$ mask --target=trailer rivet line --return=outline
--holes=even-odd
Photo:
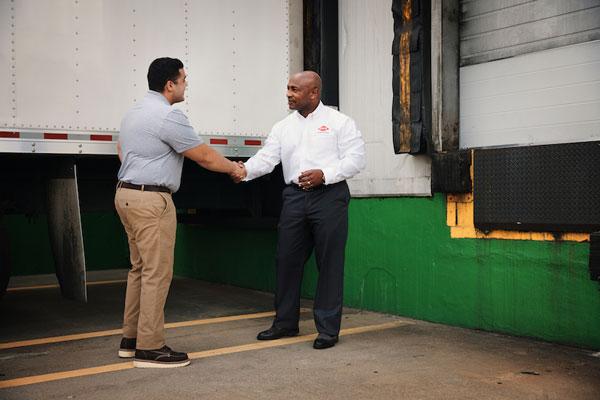
[[[15,43],[14,39],[16,30],[15,24],[16,16],[16,11],[14,5],[14,0],[11,0],[10,15],[11,24],[10,33],[13,40],[10,41],[11,56],[11,60],[10,62],[13,73],[11,74],[12,78],[11,86],[13,86],[12,95],[12,114],[13,126],[16,126],[17,110],[16,106],[17,102],[16,89],[16,52]]]

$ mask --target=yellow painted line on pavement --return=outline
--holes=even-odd
[[[47,285],[24,286],[19,287],[19,286],[7,288],[7,292],[12,292],[25,291],[41,289],[56,288],[60,287],[59,284],[45,284]],[[104,285],[107,284],[124,283],[128,281],[125,279],[118,280],[112,280],[96,281],[86,282],[86,286]]]
[[[60,380],[93,375],[124,370],[133,369],[133,361],[125,362],[75,370],[59,372],[33,376],[0,381],[0,389],[10,388]],[[277,347],[311,341],[316,338],[316,334],[300,336],[270,341],[264,341],[243,345],[227,347],[191,353],[188,354],[191,359],[198,359],[262,349]],[[395,322],[344,329],[340,332],[340,336],[346,336],[356,334],[385,330],[395,328],[404,325],[414,324],[413,322],[405,321],[395,321]]]
[[[122,329],[115,329],[111,330],[107,330],[68,335],[43,338],[19,341],[0,343],[0,350],[22,347],[63,342],[93,338],[108,336],[118,335],[122,334]],[[260,318],[271,317],[275,315],[274,311],[265,312],[212,318],[177,322],[165,324],[165,329],[169,329],[220,323]],[[309,311],[308,309],[302,308],[301,312]]]
[[[122,329],[114,329],[112,330],[108,330],[61,336],[50,337],[19,341],[0,343],[0,350],[31,346],[56,343],[100,337],[122,334]]]
[[[86,376],[129,369],[133,368],[133,362],[125,362],[121,363],[83,369],[53,373],[9,380],[4,381],[0,381],[0,389],[10,388],[60,380],[65,379]]]
[[[317,333],[313,334],[268,341],[264,341],[243,345],[203,351],[187,354],[192,359],[197,359],[215,356],[242,352],[269,348],[312,341],[317,337]],[[404,325],[414,324],[413,322],[405,321],[397,321],[388,323],[351,328],[344,329],[340,331],[340,336],[344,336],[369,332],[389,329]]]

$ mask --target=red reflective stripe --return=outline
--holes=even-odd
[[[260,141],[262,140],[245,140],[244,143],[245,145],[252,146],[260,146],[262,142]]]
[[[93,134],[91,135],[90,136],[90,140],[103,141],[112,141],[112,137],[113,136],[109,135]]]
[[[12,132],[4,131],[0,131],[0,138],[19,138],[20,136],[19,132]]]
[[[64,133],[44,133],[44,139],[50,139],[67,140],[68,138],[68,134]]]
[[[228,144],[228,140],[226,139],[221,139],[211,138],[209,142],[211,143],[209,144],[222,145],[226,145]]]

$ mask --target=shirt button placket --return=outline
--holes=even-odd
[[[308,152],[306,136],[308,134],[307,129],[308,131],[308,125],[306,120],[302,121],[302,134],[300,140],[300,147],[299,170],[298,172],[300,173],[304,170],[305,162],[307,155]]]

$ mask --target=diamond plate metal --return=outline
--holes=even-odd
[[[476,228],[484,230],[501,229],[535,231],[564,232],[591,232],[600,229],[600,141],[579,143],[495,149],[476,150],[474,156],[474,220]]]

